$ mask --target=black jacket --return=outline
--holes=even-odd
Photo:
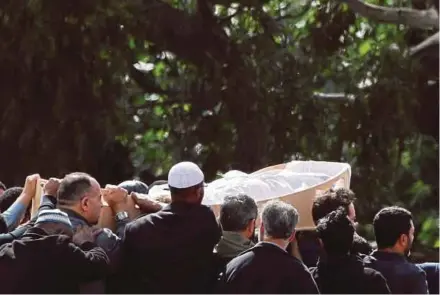
[[[391,294],[385,279],[379,272],[372,269],[364,267],[363,263],[360,257],[346,255],[348,256],[334,257],[329,257],[326,259],[320,259],[315,267],[310,268],[312,275],[316,282],[321,293],[326,294]]]
[[[428,294],[427,282],[425,273],[421,268],[410,262],[403,256],[399,254],[380,251],[375,251],[369,256],[364,257],[364,264],[380,272],[385,278],[392,294]]]
[[[316,266],[320,256],[324,254],[317,235],[315,231],[302,231],[297,233],[297,237],[300,254],[301,254],[303,263],[308,267],[314,267]],[[357,255],[361,254],[368,255],[372,252],[372,248],[366,240],[355,232],[353,239],[353,243],[350,252]]]
[[[8,232],[8,228],[5,220],[4,219],[3,215],[0,212],[0,234],[4,234]]]
[[[269,243],[262,242],[250,249],[242,253],[227,264],[225,273],[222,277],[217,291],[220,293],[261,294],[273,293],[278,294],[319,294],[318,289],[310,273],[302,262],[277,246]]]
[[[147,215],[135,220],[127,225],[122,246],[125,266],[122,271],[122,276],[125,276],[122,292],[127,293],[199,293],[209,292],[209,288],[213,285],[216,278],[213,250],[220,238],[221,232],[212,211],[206,206],[176,202],[167,206],[157,213]]]
[[[80,247],[90,251],[83,251],[72,243],[70,237],[63,235],[49,235],[43,230],[39,228],[33,228],[28,230],[20,240],[16,240],[0,247],[0,293],[37,293],[41,294],[54,293],[78,293],[80,283],[103,277],[106,274],[109,262],[108,258],[104,251],[90,243],[85,243]]]

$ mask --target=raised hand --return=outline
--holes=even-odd
[[[56,178],[50,178],[45,184],[43,188],[43,192],[45,195],[56,196],[60,185],[61,180]]]

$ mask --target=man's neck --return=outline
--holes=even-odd
[[[285,249],[287,248],[288,244],[289,243],[285,240],[272,238],[270,237],[264,236],[263,238],[263,242],[265,242],[275,244],[279,246],[280,248]]]
[[[180,204],[184,203],[185,204],[196,205],[200,205],[201,202],[199,200],[192,198],[187,197],[185,198],[181,197],[171,196],[171,204]]]
[[[379,252],[391,253],[398,254],[404,256],[404,253],[403,252],[398,250],[394,247],[388,247],[390,248],[386,248],[378,249]]]
[[[223,231],[223,235],[228,236],[232,236],[239,237],[246,240],[250,240],[248,236],[247,235],[246,231],[241,231],[243,232],[237,231]]]
[[[87,224],[89,224],[88,220],[80,213],[80,210],[74,207],[70,206],[57,206],[59,207],[57,208],[66,213],[70,216],[74,216],[84,220]]]

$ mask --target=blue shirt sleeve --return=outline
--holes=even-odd
[[[3,213],[3,217],[7,226],[8,230],[10,231],[17,227],[24,214],[26,210],[26,206],[20,202],[15,202]]]

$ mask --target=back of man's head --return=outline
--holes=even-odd
[[[373,250],[373,248],[368,241],[364,238],[355,233],[353,236],[353,241],[352,246],[350,252],[353,254],[360,254],[369,255]]]
[[[236,196],[226,196],[221,207],[220,212],[220,225],[224,231],[244,231],[248,226],[250,221],[256,219],[258,215],[258,209],[255,200],[248,196],[243,194],[240,194]]]
[[[148,185],[138,180],[128,180],[119,184],[118,187],[125,188],[123,189],[127,190],[128,194],[131,194],[132,192],[142,194],[147,194],[149,189]]]
[[[5,190],[3,194],[0,195],[0,212],[5,212],[17,199],[20,195],[22,193],[23,189],[22,187],[12,187],[10,188]]]
[[[335,255],[348,254],[352,246],[353,241],[353,237],[355,229],[352,223],[347,216],[344,208],[341,207],[336,210],[328,214],[323,218],[318,221],[318,224],[316,229],[319,237],[322,240],[323,246],[328,255]]]
[[[393,247],[401,236],[402,235],[409,235],[410,230],[412,225],[412,216],[411,212],[403,208],[395,206],[383,208],[379,211],[374,218],[373,223],[374,231],[377,245],[379,249],[383,249]]]
[[[262,214],[262,221],[264,229],[264,236],[269,237],[275,239],[288,240],[295,232],[295,228],[298,222],[299,218],[297,210],[291,205],[281,201],[269,201],[264,207]]]
[[[4,194],[0,194],[0,212],[4,212],[16,201],[23,191],[23,187],[12,187],[7,189],[2,193]],[[31,205],[29,205],[25,213],[24,218],[23,220],[26,221],[30,219],[31,212]]]
[[[204,193],[204,175],[200,168],[194,163],[190,162],[180,162],[171,168],[168,174],[168,183],[171,195],[173,201],[179,199],[179,200],[194,203],[201,203]]]
[[[81,200],[82,196],[89,191],[92,186],[91,176],[85,173],[76,172],[67,175],[63,178],[60,184],[57,195],[58,203],[60,205],[65,205],[69,206],[74,205]]]
[[[315,224],[322,218],[331,212],[336,210],[340,207],[343,207],[346,211],[346,216],[348,213],[350,204],[352,204],[355,200],[355,195],[350,189],[340,188],[335,190],[331,189],[327,191],[322,195],[316,198],[313,203],[312,210],[312,216]]]

